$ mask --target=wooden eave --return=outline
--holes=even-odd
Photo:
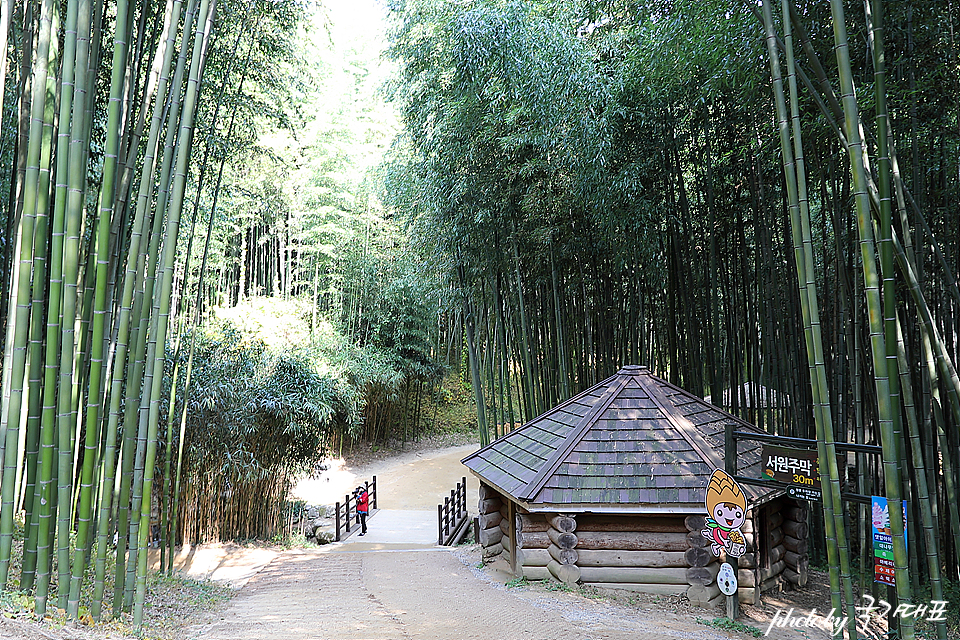
[[[691,503],[647,504],[643,503],[615,505],[590,503],[553,504],[533,503],[518,501],[518,505],[531,513],[542,513],[546,514],[559,513],[569,513],[607,515],[702,515],[704,511],[704,506],[703,502]]]
[[[658,504],[654,503],[617,504],[585,503],[556,504],[546,503],[533,503],[515,499],[516,504],[530,513],[574,513],[608,515],[704,515],[704,502]],[[767,489],[765,494],[753,499],[748,499],[748,508],[758,508],[780,496],[787,495],[787,491],[779,488]],[[499,491],[503,492],[499,488],[495,487]]]

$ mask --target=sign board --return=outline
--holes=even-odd
[[[814,488],[792,485],[787,488],[788,495],[792,498],[818,502],[822,501],[822,494],[819,488]]]
[[[892,586],[896,586],[895,579],[892,534],[890,527],[889,509],[886,497],[872,496],[872,527],[875,564],[875,582]],[[904,511],[904,542],[907,543],[906,534],[906,511]]]
[[[771,479],[793,485],[799,485],[819,490],[821,485],[817,451],[809,449],[801,449],[786,447],[764,443],[762,446],[761,471],[764,478]]]
[[[717,583],[722,593],[728,596],[732,596],[737,592],[738,586],[737,572],[733,568],[731,564],[724,562],[721,565],[717,578]]]

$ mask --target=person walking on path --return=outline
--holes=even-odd
[[[361,524],[361,531],[360,536],[366,535],[367,527],[366,521],[369,509],[369,495],[364,485],[357,488],[357,511]]]

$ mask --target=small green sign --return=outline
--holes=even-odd
[[[873,545],[875,561],[875,582],[892,586],[896,586],[895,579],[895,568],[893,552],[892,535],[888,503],[886,498],[881,496],[872,496],[872,523]],[[906,532],[906,511],[904,511],[904,542],[907,543]]]
[[[822,495],[819,488],[814,488],[792,485],[787,488],[788,494],[792,498],[818,502],[822,500]]]

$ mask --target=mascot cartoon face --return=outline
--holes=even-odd
[[[738,503],[730,502],[718,502],[713,507],[711,515],[716,522],[722,527],[726,529],[730,529],[739,528],[743,523],[745,519],[745,508]]]
[[[730,556],[738,558],[745,552],[745,542],[740,528],[746,519],[746,506],[745,495],[735,480],[722,470],[716,469],[711,477],[706,493],[705,504],[709,515],[706,520],[707,528],[700,533],[713,543],[712,548],[714,555],[719,557],[721,549]]]

